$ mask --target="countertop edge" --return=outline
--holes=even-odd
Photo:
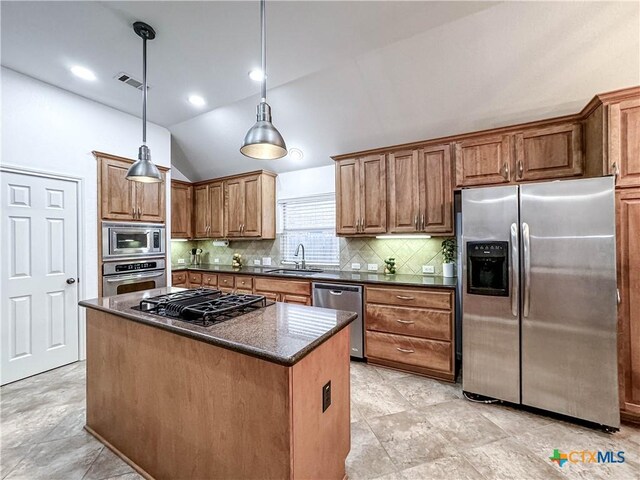
[[[318,347],[343,329],[351,324],[357,317],[355,313],[341,325],[330,330],[303,348],[294,355],[286,357],[276,355],[267,351],[216,337],[206,337],[187,329],[183,329],[175,326],[158,323],[140,317],[128,312],[118,311],[85,301],[79,301],[77,305],[99,311],[123,318],[152,327],[157,328],[198,341],[199,341],[247,355],[266,361],[287,367],[291,367],[297,363]]]

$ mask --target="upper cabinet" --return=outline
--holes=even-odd
[[[341,160],[336,163],[336,231],[338,235],[370,235],[387,232],[386,184],[386,164],[384,155],[372,155],[358,158]]]
[[[138,221],[164,223],[166,210],[165,199],[165,190],[166,186],[164,181],[166,169],[160,169],[163,177],[163,182],[148,184],[126,180],[126,174],[133,161],[95,152],[94,153],[99,163],[98,167],[99,175],[98,179],[101,210],[101,218],[105,220]]]
[[[608,141],[609,172],[616,175],[616,184],[620,187],[640,186],[640,98],[636,97],[608,105],[609,143]]]
[[[224,208],[224,197],[223,182],[219,181],[193,187],[194,191],[193,213],[194,223],[193,238],[224,238],[224,226],[223,222]]]
[[[275,238],[275,175],[265,172],[226,179],[224,183],[224,194],[225,198],[224,215],[224,224],[225,236],[229,238],[256,238],[271,239]]]
[[[171,182],[171,238],[191,238],[192,234],[192,223],[193,187],[188,183],[175,180]]]
[[[389,232],[394,233],[413,233],[418,231],[419,211],[419,189],[418,168],[419,150],[401,150],[388,154],[389,188]]]
[[[582,175],[583,171],[582,128],[579,122],[527,130],[515,134],[515,153],[516,165],[515,180],[520,181],[537,180],[577,176]]]
[[[512,152],[512,146],[513,136],[506,135],[490,135],[478,138],[466,139],[454,143],[456,174],[456,185],[460,187],[509,183],[512,178],[513,163]]]

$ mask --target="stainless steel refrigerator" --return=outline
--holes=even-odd
[[[462,190],[462,295],[463,391],[555,412],[614,428],[619,427],[616,322],[617,302],[615,244],[614,183],[613,177],[594,178]]]

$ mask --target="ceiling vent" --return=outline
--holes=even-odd
[[[122,72],[118,74],[113,78],[119,81],[135,88],[142,91],[142,87],[143,83],[140,81],[134,78],[130,75],[126,73]],[[150,88],[148,85],[147,87],[149,90]]]

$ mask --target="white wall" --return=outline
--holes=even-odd
[[[84,278],[81,277],[85,298],[97,297],[97,221],[97,163],[91,152],[94,150],[135,159],[141,142],[141,123],[140,119],[2,67],[1,73],[2,115],[2,132],[1,164],[79,177],[83,178],[83,188],[85,267]],[[167,167],[171,167],[170,134],[166,128],[149,123],[147,131],[148,143],[154,163]],[[167,182],[167,199],[170,198],[170,182]],[[170,202],[167,207],[167,218],[170,219]]]
[[[335,193],[335,171],[333,163],[332,165],[282,173],[278,175],[276,185],[276,194],[277,200],[289,199],[293,198],[324,194],[331,193]]]

